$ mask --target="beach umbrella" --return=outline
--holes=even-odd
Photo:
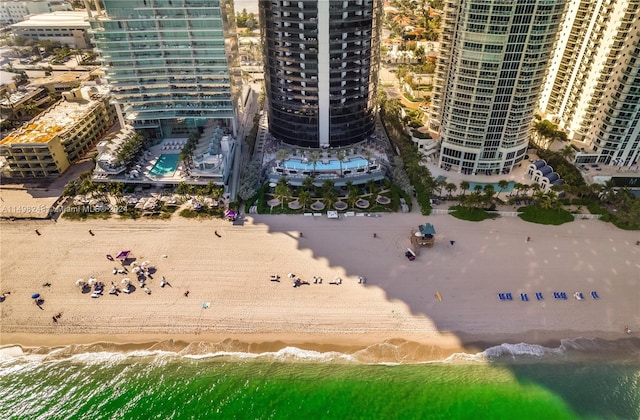
[[[141,268],[137,266],[135,267],[131,270],[133,273],[137,273],[137,272],[141,271]]]
[[[36,299],[40,297],[40,294],[38,293],[34,293],[31,297],[32,299]]]
[[[128,284],[130,283],[130,279],[129,278],[125,278],[121,280],[121,284]]]
[[[122,250],[116,257],[116,259],[125,259],[129,256],[130,252],[129,250]]]
[[[97,281],[98,280],[92,277],[88,279],[88,284],[92,285],[96,283]]]
[[[149,264],[150,264],[150,261],[146,260],[148,261],[143,261],[141,264],[142,267],[144,267]]]
[[[84,280],[83,279],[79,279],[74,283],[78,286],[82,286],[86,284]]]

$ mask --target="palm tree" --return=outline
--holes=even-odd
[[[322,193],[324,194],[328,191],[333,191],[335,186],[333,181],[329,179],[328,179],[324,181],[321,187]]]
[[[574,150],[571,146],[567,145],[568,146],[563,147],[559,152],[562,157],[566,159],[574,154]]]
[[[302,191],[298,194],[298,201],[303,208],[304,211],[308,205],[310,205],[311,201],[312,201],[310,192],[306,190]]]
[[[321,158],[319,153],[318,151],[314,151],[310,153],[308,158],[309,162],[311,162],[313,166],[313,171],[312,176],[316,177],[315,176],[316,172],[316,167],[317,163],[320,159]]]
[[[491,204],[493,200],[493,197],[495,193],[495,189],[493,185],[491,184],[486,184],[483,189],[484,193],[484,200],[489,204]]]
[[[543,200],[546,196],[545,192],[539,188],[536,188],[533,197],[535,202],[539,204],[542,203]]]
[[[470,183],[467,181],[461,181],[459,186],[463,193],[463,197],[465,195],[467,190],[469,190],[470,186]]]
[[[496,197],[496,198],[499,197],[500,193],[508,187],[509,183],[508,181],[504,180],[500,180],[498,183],[498,185],[500,189]]]
[[[350,186],[348,191],[347,202],[351,208],[354,208],[356,203],[360,197],[360,193],[359,188],[354,186]]]
[[[447,190],[449,197],[451,197],[453,191],[456,190],[457,187],[456,186],[454,183],[447,183],[445,187],[446,191]]]
[[[437,190],[439,198],[441,196],[442,190],[442,189],[446,187],[447,183],[446,180],[441,180],[436,183],[435,189]]]
[[[516,196],[519,196],[520,191],[523,187],[523,184],[518,182],[517,181],[514,185],[514,188],[516,192]]]
[[[313,178],[309,177],[305,177],[302,183],[302,187],[303,187],[305,191],[310,192],[313,186]]]
[[[376,193],[378,189],[376,184],[374,180],[372,180],[372,179],[368,181],[366,185],[367,189],[371,195],[372,196]]]
[[[604,202],[611,201],[615,196],[615,190],[616,186],[614,181],[612,179],[608,179],[602,187],[600,195]]]
[[[338,150],[336,155],[336,159],[339,161],[340,167],[340,177],[344,176],[343,175],[343,171],[342,164],[345,160],[346,157],[344,151],[340,150]]]
[[[289,186],[285,177],[281,177],[278,182],[276,186],[274,191],[274,195],[281,201],[282,209],[284,206],[285,199],[291,196],[291,192]]]
[[[188,192],[188,184],[187,184],[183,181],[178,184],[176,192],[180,195],[186,195]]]
[[[328,208],[330,208],[337,200],[337,195],[334,189],[332,188],[333,189],[328,189],[323,191],[323,200]]]

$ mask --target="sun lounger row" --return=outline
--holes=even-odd
[[[513,300],[512,294],[508,292],[498,293],[497,295],[499,300],[504,301],[508,301]],[[567,296],[566,292],[553,292],[554,298],[558,300],[567,300]],[[543,294],[540,291],[535,293],[536,300],[540,301],[544,300]],[[576,292],[573,296],[578,300],[583,300],[584,296],[582,292]],[[528,293],[520,293],[520,297],[521,301],[529,301]],[[595,291],[591,291],[590,294],[594,300],[598,300],[600,295]]]

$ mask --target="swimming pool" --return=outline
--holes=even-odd
[[[469,182],[470,188],[469,186],[469,191],[475,191],[476,184],[482,187],[483,188],[487,185],[491,185],[493,186],[496,193],[502,190],[500,189],[502,188],[499,187],[498,183],[483,183]],[[504,189],[501,191],[506,192],[510,192],[514,190],[515,182],[511,180],[508,184],[508,186]]]
[[[178,164],[179,158],[179,154],[161,154],[153,167],[148,174],[155,176],[167,176],[172,175],[176,170]]]
[[[304,162],[298,159],[288,159],[282,162],[281,166],[287,170],[291,170],[314,171],[314,165],[310,162]],[[340,165],[340,161],[336,160],[330,160],[326,163],[320,161],[316,162],[315,169],[316,172],[324,172],[339,171],[341,167]],[[353,158],[353,159],[342,161],[342,170],[350,170],[358,168],[366,168],[368,164],[368,160],[361,158]]]

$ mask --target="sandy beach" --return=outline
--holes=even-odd
[[[624,338],[627,325],[637,337],[640,323],[640,233],[620,230],[598,220],[579,220],[560,226],[541,226],[508,217],[477,223],[461,221],[449,216],[423,216],[416,214],[385,214],[380,217],[351,217],[338,220],[300,216],[248,216],[241,227],[219,220],[195,221],[174,216],[170,221],[139,220],[45,221],[0,221],[0,268],[1,292],[10,292],[0,305],[2,346],[50,347],[74,344],[115,343],[131,348],[159,346],[197,352],[225,349],[235,351],[275,351],[289,345],[308,349],[346,351],[375,348],[371,355],[400,350],[402,360],[428,360],[504,342],[548,344],[575,337]],[[131,294],[108,295],[112,280],[118,286],[125,275],[111,274],[116,264],[104,256],[129,249],[137,262],[148,260],[158,270],[147,283],[151,295],[139,288]],[[435,225],[436,243],[433,249],[422,249],[415,262],[404,258],[410,230],[427,221]],[[94,299],[74,285],[77,279],[93,276],[107,285],[104,296]],[[294,273],[309,284],[294,288],[287,274]],[[513,301],[500,301],[496,294],[510,291]],[[567,292],[568,300],[554,300],[553,291]],[[44,302],[40,309],[30,296],[39,292]],[[270,281],[271,273],[281,275],[281,282]],[[573,299],[574,292],[583,292],[585,300]],[[589,292],[596,290],[601,298],[594,301]],[[323,277],[323,284],[314,284],[313,276]],[[171,286],[159,287],[163,275]],[[530,301],[522,302],[519,293],[527,293]],[[536,301],[535,292],[542,292],[544,300]],[[358,276],[365,276],[367,284],[359,284]],[[342,284],[329,284],[341,276]],[[55,323],[53,315],[63,314]]]

